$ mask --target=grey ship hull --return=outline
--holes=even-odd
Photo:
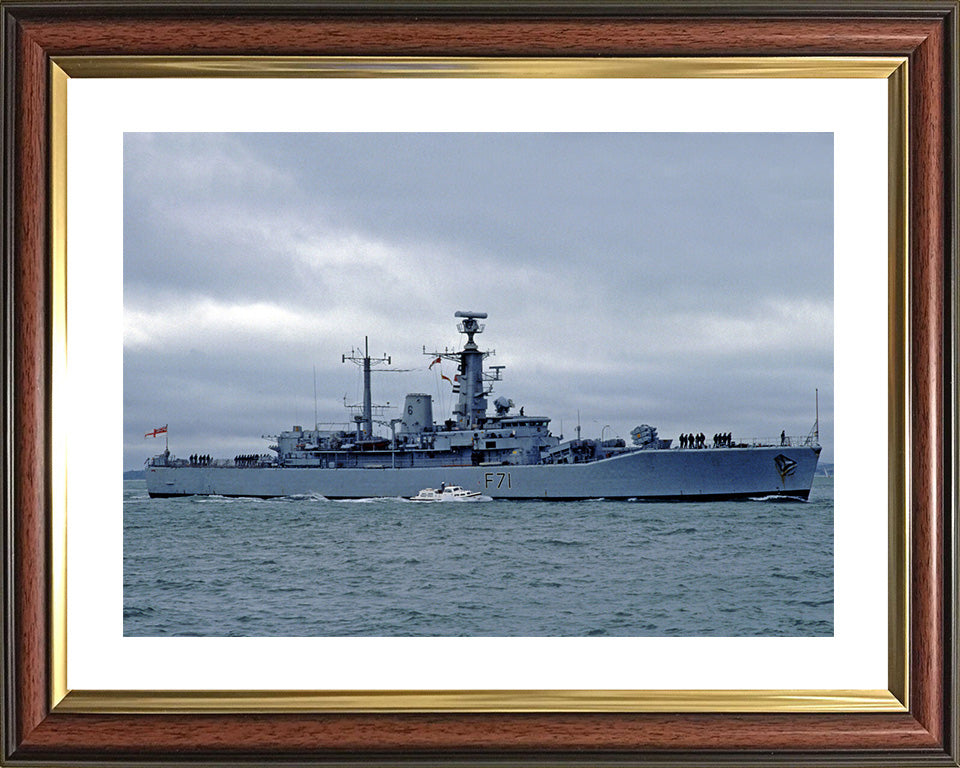
[[[670,450],[638,450],[583,464],[554,464],[393,468],[187,467],[148,466],[146,474],[147,490],[152,497],[203,495],[264,498],[316,494],[330,499],[415,496],[422,488],[453,484],[499,499],[535,499],[568,500],[596,498],[656,500],[721,500],[776,495],[807,499],[819,456],[819,447],[776,447],[767,447]],[[775,459],[781,455],[797,463],[790,474],[782,477]]]

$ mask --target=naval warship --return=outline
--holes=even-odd
[[[708,442],[701,434],[679,442],[659,437],[656,427],[642,424],[631,431],[631,441],[582,439],[566,439],[552,434],[547,416],[525,415],[508,397],[496,397],[488,414],[488,399],[505,366],[483,366],[491,351],[479,349],[474,337],[484,331],[485,312],[457,311],[458,331],[466,337],[462,350],[422,351],[436,363],[446,358],[458,366],[453,392],[458,395],[450,419],[434,422],[432,396],[422,393],[406,394],[401,417],[376,423],[389,428],[389,436],[375,433],[370,381],[372,364],[391,361],[387,357],[372,361],[368,351],[342,357],[363,366],[363,402],[354,418],[355,428],[327,429],[295,427],[272,438],[271,453],[216,459],[192,455],[186,459],[173,457],[168,448],[145,462],[146,483],[150,497],[209,495],[264,498],[313,494],[331,499],[416,496],[422,489],[455,485],[497,499],[573,500],[599,498],[632,500],[697,501],[774,497],[808,499],[821,448],[816,425],[808,436],[742,440],[727,433]]]

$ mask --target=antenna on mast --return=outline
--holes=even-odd
[[[391,357],[385,355],[380,358],[370,359],[368,337],[365,336],[363,354],[353,349],[349,355],[342,355],[342,362],[351,361],[363,368],[363,395],[362,414],[358,421],[363,423],[367,439],[372,438],[373,422],[370,378],[371,366],[383,363],[391,364]]]
[[[816,442],[819,444],[819,407],[818,388],[815,388],[816,408],[815,435]]]
[[[313,378],[314,400],[315,422],[315,432],[318,428],[318,417],[317,394],[317,386],[316,371],[316,367],[314,364],[313,369]]]

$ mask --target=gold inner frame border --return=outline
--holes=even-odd
[[[909,710],[909,639],[910,517],[908,505],[910,440],[907,367],[909,335],[908,120],[908,60],[904,57],[815,57],[557,58],[141,56],[67,56],[51,58],[49,81],[51,329],[51,463],[50,700],[52,711],[68,713],[219,713],[568,712],[783,713],[904,712]],[[66,281],[67,97],[69,78],[410,77],[619,78],[874,78],[888,81],[888,645],[888,690],[474,690],[360,691],[70,690],[67,685],[67,474],[64,385],[67,367]]]

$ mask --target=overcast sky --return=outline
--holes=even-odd
[[[453,313],[462,308],[490,313],[479,345],[497,351],[486,363],[507,366],[496,390],[533,415],[550,416],[554,433],[574,437],[578,408],[584,437],[629,437],[630,428],[646,422],[673,439],[681,432],[731,432],[737,437],[807,434],[814,422],[814,389],[819,387],[822,460],[833,461],[833,138],[831,134],[127,134],[124,150],[124,468],[136,469],[164,443],[142,437],[147,430],[168,423],[171,452],[219,456],[267,452],[262,436],[314,422],[313,367],[317,373],[317,408],[320,422],[349,422],[343,403],[361,401],[360,369],[340,357],[370,337],[371,353],[391,355],[398,372],[373,374],[373,402],[398,405],[407,391],[433,394],[435,419],[448,417],[453,396],[421,348],[461,347]]]

